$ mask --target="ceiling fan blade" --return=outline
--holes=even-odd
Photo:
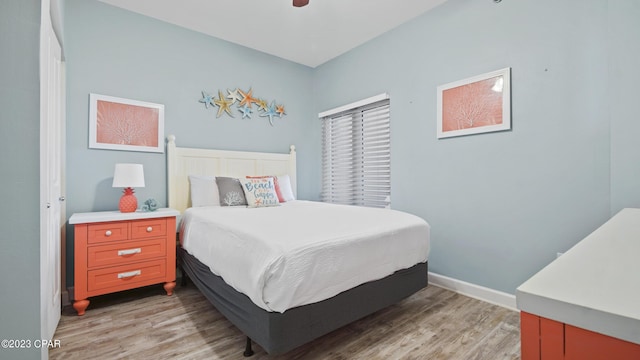
[[[309,0],[293,0],[293,6],[297,7],[301,7],[309,4]]]

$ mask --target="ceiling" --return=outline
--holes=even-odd
[[[417,16],[446,1],[447,0],[311,0],[307,6],[298,8],[291,5],[293,0],[99,0],[106,3],[219,38],[311,67],[315,67],[370,40],[383,33]]]

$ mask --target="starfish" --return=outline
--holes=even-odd
[[[214,106],[213,99],[213,97],[204,91],[202,91],[202,94],[203,98],[199,100],[199,102],[204,103],[206,108],[210,105]]]
[[[252,97],[252,90],[250,87],[250,90],[246,93],[239,89],[238,90],[240,94],[243,98],[242,99],[239,103],[239,106],[243,106],[246,105],[251,108],[252,103],[257,102],[257,99]]]
[[[219,89],[218,94],[218,99],[215,99],[214,102],[218,107],[218,112],[216,117],[220,117],[221,116],[223,112],[228,112],[226,113],[230,115],[229,116],[233,117],[230,106],[234,103],[233,102],[226,100],[226,99],[223,94]]]
[[[269,121],[272,127],[273,125],[273,117],[278,115],[275,109],[275,101],[272,101],[272,102],[264,113],[259,115],[259,116],[264,117],[269,117]]]
[[[251,118],[252,109],[245,104],[243,107],[239,107],[238,109],[242,114],[242,119],[244,119],[246,117]]]
[[[240,102],[241,98],[241,97],[238,93],[238,89],[236,89],[232,91],[228,89],[227,90],[228,93],[227,98],[230,99],[232,102],[232,104],[236,102]]]
[[[275,110],[279,117],[283,117],[281,116],[286,115],[284,107],[284,105],[277,105]]]
[[[259,108],[259,110],[266,111],[267,109],[267,101],[263,99],[257,99],[255,103],[256,103]]]

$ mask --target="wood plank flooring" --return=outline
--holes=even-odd
[[[492,360],[520,358],[519,327],[519,316],[517,312],[463,296],[429,284],[428,287],[399,303],[362,319],[280,356],[268,356],[257,343],[253,347],[255,354],[250,359],[410,359]],[[160,285],[92,298],[86,315],[79,317],[71,307],[65,307],[54,339],[61,340],[61,347],[49,350],[50,359],[243,359],[245,337],[212,306],[193,284],[183,287],[178,286],[173,296],[167,296]]]

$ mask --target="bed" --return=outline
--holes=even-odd
[[[429,250],[429,226],[425,221],[412,215],[386,209],[363,209],[351,206],[317,203],[299,200],[288,201],[277,206],[260,208],[192,206],[190,176],[241,178],[274,174],[286,176],[290,184],[290,192],[295,196],[297,187],[295,146],[286,154],[228,151],[176,147],[175,137],[169,136],[167,146],[169,206],[181,212],[180,243],[178,247],[178,264],[184,276],[188,277],[218,310],[247,336],[244,356],[250,356],[252,340],[272,355],[284,353],[365,316],[391,305],[427,286],[427,258]],[[354,213],[348,224],[340,225],[340,219],[347,217]],[[287,219],[281,225],[278,219]]]

